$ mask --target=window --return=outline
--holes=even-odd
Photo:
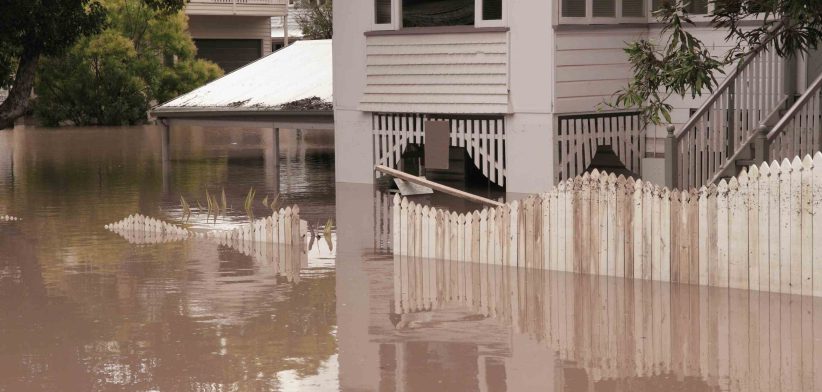
[[[615,6],[616,4],[616,0],[593,0],[592,4],[593,16],[596,17],[616,17],[616,10]]]
[[[622,0],[622,17],[644,17],[646,5],[645,0]]]
[[[562,17],[586,17],[586,0],[562,0],[561,4],[562,10]]]
[[[708,14],[708,0],[690,0],[690,1],[685,8],[690,14]],[[652,0],[652,8],[654,11],[658,10],[662,8],[663,4],[671,4],[676,0]]]
[[[494,27],[500,27],[504,26],[505,13],[504,0],[374,0],[374,11],[373,28],[377,30],[422,27],[461,26]]]
[[[503,20],[503,15],[502,0],[481,0],[482,4],[482,20]]]
[[[465,25],[474,25],[475,19],[475,0],[402,0],[402,27],[409,27],[453,26]]]
[[[392,5],[392,0],[375,0],[375,24],[388,24],[392,23],[391,17]]]

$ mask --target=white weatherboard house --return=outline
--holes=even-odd
[[[289,0],[189,0],[186,5],[185,12],[189,19],[189,30],[198,49],[198,56],[215,62],[227,72],[233,71],[272,52],[272,19],[278,20],[280,25],[286,25],[278,42],[280,46],[288,46],[288,22]]]
[[[448,120],[451,146],[464,147],[485,177],[513,193],[546,191],[557,181],[580,174],[588,168],[599,147],[608,146],[628,170],[652,180],[666,182],[681,187],[701,185],[725,176],[752,159],[777,159],[815,147],[803,142],[788,148],[782,139],[797,140],[796,119],[805,108],[811,111],[804,118],[818,116],[818,63],[817,55],[793,61],[777,57],[767,43],[737,70],[731,70],[717,93],[694,100],[673,99],[675,131],[669,139],[665,129],[643,128],[635,111],[598,111],[596,107],[628,82],[631,72],[624,49],[627,42],[646,37],[658,37],[660,27],[651,13],[661,0],[349,0],[334,9],[334,84],[337,178],[338,182],[373,183],[376,163],[400,169],[402,153],[410,143],[424,144],[425,126],[431,120]],[[700,14],[707,14],[710,6],[706,0],[696,0],[689,6],[698,24],[696,33],[711,49],[721,53],[726,49],[725,32],[714,30]],[[754,147],[757,132],[767,132],[766,148]],[[798,97],[803,106],[787,111]],[[672,162],[666,169],[665,158]]]

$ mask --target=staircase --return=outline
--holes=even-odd
[[[818,151],[822,150],[822,73],[811,84],[807,89],[772,128],[763,128],[759,140],[764,153],[763,161],[768,160],[778,160],[793,159],[798,156],[812,155]]]
[[[790,97],[785,88],[785,74],[787,70],[785,59],[778,56],[772,38],[763,43],[743,60],[725,79],[714,92],[679,131],[669,126],[665,147],[666,163],[666,185],[683,189],[698,187],[719,181],[722,177],[735,175],[743,167],[751,165],[766,154],[761,142],[757,151],[756,139],[764,137],[763,132],[778,122],[791,104]]]

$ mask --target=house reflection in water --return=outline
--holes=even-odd
[[[356,238],[342,238],[337,281],[341,388],[355,390],[413,391],[434,390],[526,391],[654,391],[665,390],[710,391],[808,391],[822,388],[822,342],[814,331],[822,330],[822,299],[786,295],[622,279],[454,262],[448,262],[369,254],[366,243],[360,243],[360,258],[349,245],[357,244]],[[352,221],[365,225],[364,219],[346,219],[347,210],[338,210],[340,236],[369,230],[364,226],[352,231]],[[340,186],[336,196],[349,198],[357,192]]]

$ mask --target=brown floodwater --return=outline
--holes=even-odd
[[[20,217],[20,222],[0,222],[0,391],[627,391],[822,391],[822,301],[813,298],[487,266],[479,264],[398,258],[390,255],[390,194],[381,186],[334,184],[333,134],[329,132],[282,130],[279,154],[273,154],[271,129],[222,129],[184,128],[172,130],[172,161],[164,166],[160,157],[160,132],[154,127],[40,129],[22,126],[12,131],[0,131],[0,214]],[[139,241],[104,230],[103,226],[137,212],[182,224],[181,195],[193,206],[205,203],[205,192],[226,194],[231,210],[215,222],[195,211],[185,224],[197,228],[231,228],[248,220],[242,202],[252,186],[256,191],[255,216],[268,213],[260,200],[279,194],[279,205],[297,204],[313,229],[332,221],[335,228],[330,240],[313,240],[306,259],[279,258],[276,252],[233,248],[206,241]],[[475,207],[438,196],[419,196],[418,201],[460,209]]]

